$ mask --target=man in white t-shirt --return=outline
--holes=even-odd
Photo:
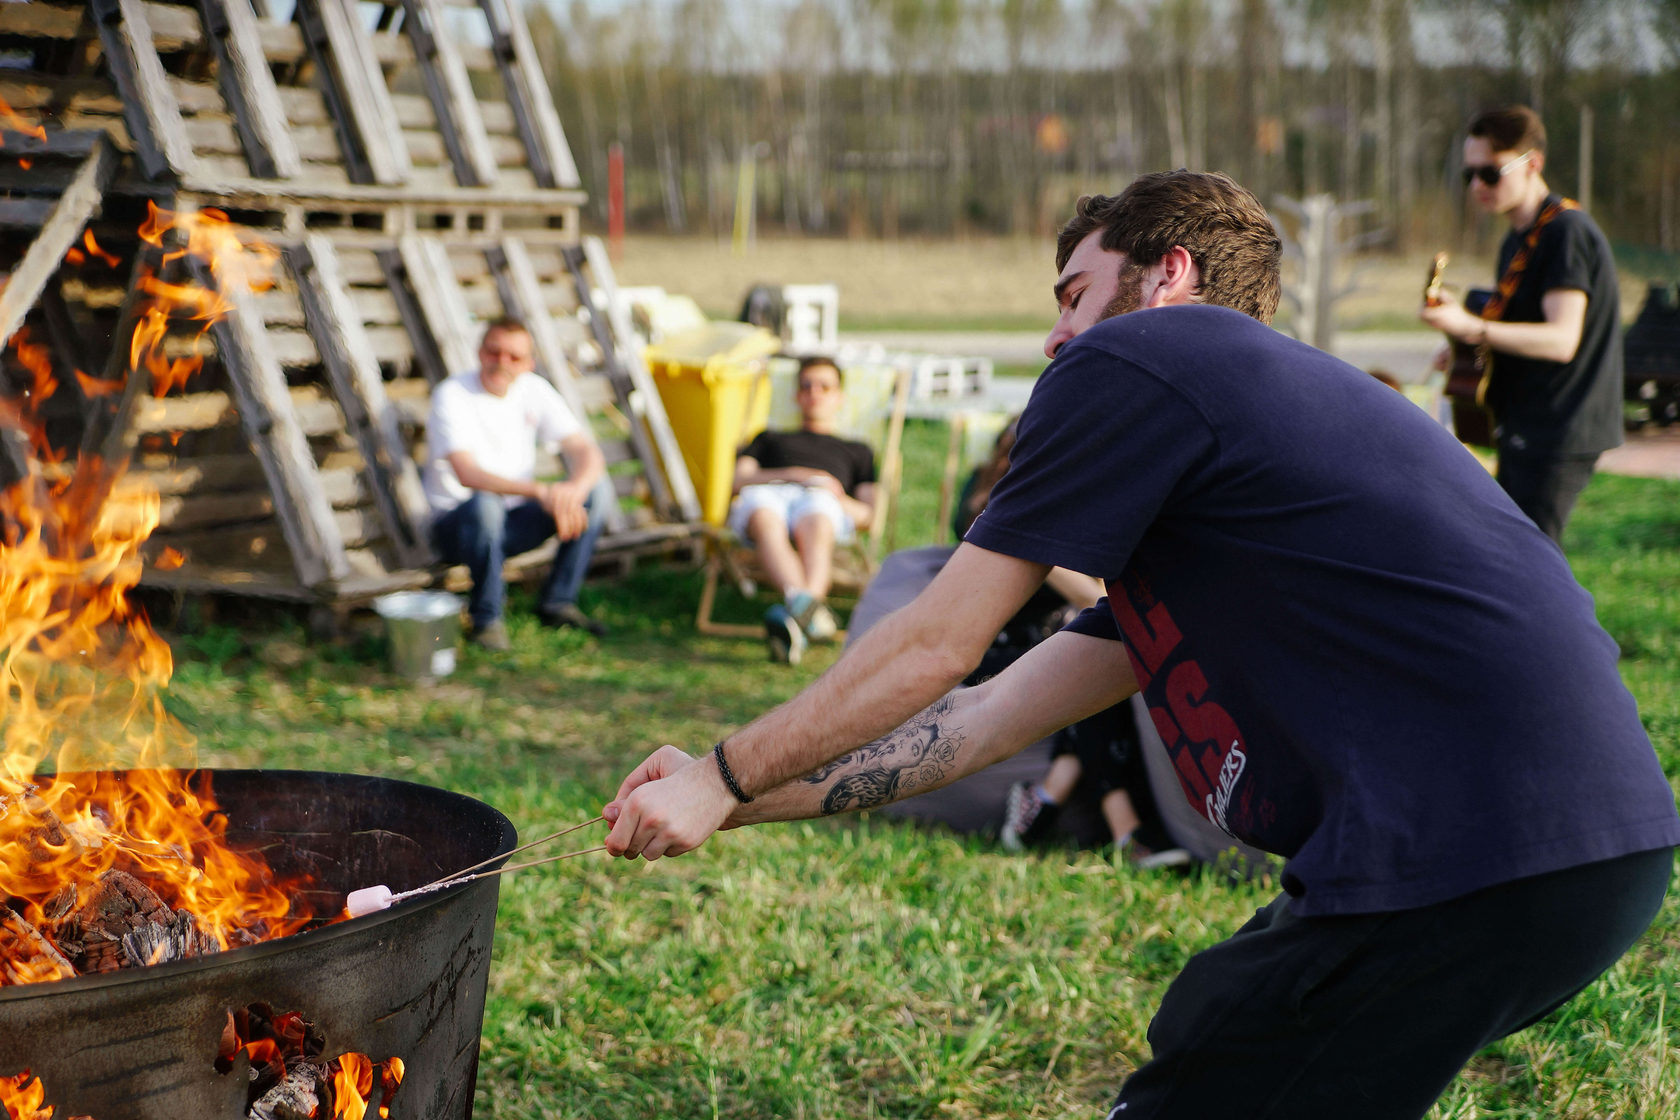
[[[502,617],[505,595],[503,563],[507,557],[529,551],[556,535],[561,543],[538,596],[537,617],[547,627],[577,627],[600,636],[605,627],[579,610],[575,601],[601,528],[606,498],[592,496],[606,472],[600,447],[551,384],[533,373],[533,339],[524,323],[505,317],[487,326],[479,351],[480,369],[455,375],[434,388],[427,430],[428,454],[422,478],[430,509],[433,544],[446,562],[467,564],[473,581],[469,607],[471,640],[490,650],[505,651],[510,645]],[[535,480],[538,447],[558,444],[569,471],[564,481]]]

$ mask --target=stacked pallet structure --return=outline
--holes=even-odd
[[[694,489],[625,317],[613,311],[611,272],[598,240],[580,236],[577,211],[585,196],[516,0],[186,0],[0,3],[0,179],[1,336],[7,340],[0,390],[14,396],[28,384],[18,342],[45,349],[58,376],[52,416],[71,455],[112,412],[97,383],[122,378],[134,322],[136,272],[163,259],[137,234],[151,204],[175,213],[220,209],[242,234],[279,252],[274,286],[255,292],[181,261],[172,277],[216,286],[235,306],[202,340],[175,339],[207,359],[185,386],[116,414],[136,476],[162,492],[162,522],[148,544],[147,584],[194,592],[225,591],[339,607],[446,578],[429,544],[417,466],[431,386],[474,365],[480,323],[510,313],[532,324],[538,368],[595,427],[618,497],[598,554],[610,560],[694,546],[701,519]]]

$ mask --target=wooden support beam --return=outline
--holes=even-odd
[[[341,141],[347,170],[353,182],[396,186],[410,179],[413,169],[392,100],[354,0],[298,0],[295,15],[311,56],[322,75],[322,88]]]
[[[468,308],[443,242],[432,236],[408,233],[399,239],[397,251],[402,260],[409,286],[421,315],[421,320],[449,374],[477,367],[477,340],[474,336],[473,318]]]
[[[415,365],[430,386],[435,386],[458,370],[450,367],[427,323],[425,313],[415,296],[404,256],[396,249],[376,249],[375,254],[385,276],[386,284],[403,324],[404,332],[413,352]]]
[[[338,581],[352,574],[343,538],[323,488],[306,438],[293,413],[283,371],[269,349],[260,312],[241,278],[217,278],[203,260],[188,259],[187,265],[200,285],[219,291],[233,308],[210,326],[247,439],[262,464],[300,584],[312,588]]]
[[[302,172],[302,162],[271,71],[263,53],[256,15],[249,0],[198,0],[204,30],[216,58],[223,95],[232,112],[252,173],[263,178],[294,178]]]
[[[306,318],[315,339],[331,385],[362,456],[365,475],[400,563],[410,567],[426,567],[437,561],[427,534],[428,512],[418,473],[402,439],[399,414],[385,393],[379,365],[346,287],[331,240],[315,233],[285,250],[285,257],[295,279]]]
[[[508,236],[485,252],[505,312],[526,323],[531,331],[538,372],[554,385],[580,422],[587,424],[589,414],[543,298],[535,270],[521,240]],[[605,512],[605,531],[610,534],[621,532],[628,526],[624,512],[615,501]]]
[[[529,166],[539,185],[548,188],[578,188],[581,182],[529,32],[520,11],[511,0],[479,0],[492,35],[492,49],[529,158]]]
[[[563,250],[578,292],[580,304],[590,308],[591,326],[610,368],[617,367],[613,379],[627,384],[620,391],[633,422],[633,432],[645,426],[658,458],[644,457],[656,497],[664,490],[663,501],[673,513],[688,521],[699,521],[702,516],[699,501],[675,435],[631,327],[626,310],[616,297],[616,281],[603,243],[596,237],[585,237],[580,246]],[[600,307],[595,304],[593,290],[598,287],[604,294]]]
[[[147,178],[182,180],[195,170],[196,162],[177,102],[155,48],[152,31],[146,16],[146,5],[139,0],[90,0],[89,11],[99,30],[107,66],[120,91],[128,130],[135,141],[137,157]]]
[[[38,300],[43,290],[100,205],[117,163],[116,155],[102,138],[83,161],[69,187],[53,205],[41,229],[0,291],[0,342],[9,340]]]
[[[497,178],[497,165],[467,70],[451,36],[444,29],[444,16],[438,0],[403,0],[404,30],[408,33],[435,113],[437,124],[459,183],[464,186],[491,186]]]

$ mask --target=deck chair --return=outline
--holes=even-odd
[[[990,456],[998,438],[1016,413],[991,409],[963,409],[948,415],[949,437],[941,480],[937,519],[938,540],[944,541],[947,534],[954,534],[953,518],[966,481],[972,471]]]
[[[870,525],[862,526],[851,542],[836,546],[831,601],[855,601],[867,585],[892,534],[902,474],[901,442],[910,386],[909,371],[885,364],[848,364],[843,369],[846,404],[836,429],[839,435],[867,443],[876,454],[878,498]],[[754,597],[765,578],[754,549],[721,525],[709,528],[704,582],[696,615],[696,628],[707,635],[762,637],[761,625],[717,621],[712,616],[720,581],[726,578],[747,598]],[[749,424],[743,429],[744,441],[761,430],[796,429],[800,419],[794,403],[797,361],[778,357],[767,369],[769,402],[767,422]]]

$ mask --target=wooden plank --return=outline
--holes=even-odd
[[[17,4],[0,4],[0,33],[61,39],[75,39],[79,31],[83,13],[82,8],[43,3]]]
[[[354,181],[393,186],[407,182],[413,171],[390,96],[354,0],[298,0],[295,14],[312,57],[322,73],[329,111],[339,128],[347,166]]]
[[[508,98],[528,152],[530,167],[541,186],[551,188],[578,188],[581,182],[524,18],[512,0],[479,0],[492,35],[492,47]]]
[[[405,13],[404,27],[412,42],[436,116],[436,120],[459,183],[465,186],[490,186],[496,179],[496,163],[485,136],[485,129],[469,77],[452,37],[444,31],[443,15],[437,0],[402,0]]]
[[[445,246],[435,237],[410,233],[399,239],[398,250],[404,262],[410,287],[414,294],[427,329],[437,346],[440,356],[452,374],[476,367],[477,343],[471,316],[465,303]]]
[[[98,208],[116,165],[116,157],[102,137],[83,162],[70,186],[52,207],[43,225],[0,291],[0,340],[9,340],[38,300],[43,289]]]
[[[597,342],[607,333],[610,349],[602,347],[623,370],[634,389],[627,399],[631,415],[647,425],[660,460],[646,460],[656,496],[662,467],[670,498],[683,521],[699,521],[702,517],[696,492],[662,402],[633,333],[626,308],[616,297],[616,283],[603,242],[593,236],[584,238],[578,252],[567,256],[587,263],[594,287],[598,286],[605,294],[605,307],[591,309],[591,323],[610,323],[610,332],[597,331]],[[578,280],[580,300],[594,298],[592,292],[586,292],[581,272],[574,266],[574,277]]]
[[[160,398],[148,397],[134,406],[131,429],[136,434],[206,431],[229,424],[238,418],[236,396],[220,391],[206,391]],[[304,386],[288,390],[288,406],[290,413],[302,435],[312,439],[342,431],[342,418],[335,404],[323,398],[315,387]]]
[[[520,241],[506,237],[500,244],[485,252],[485,258],[494,277],[504,311],[526,323],[532,335],[538,372],[554,385],[580,422],[586,422],[589,414],[546,307],[542,303],[535,273]],[[616,502],[605,513],[605,532],[620,532],[625,526],[625,515]]]
[[[349,575],[344,540],[322,488],[305,435],[297,421],[281,368],[267,347],[263,325],[242,280],[236,277],[215,278],[204,261],[189,260],[188,265],[201,285],[220,291],[232,304],[232,310],[211,326],[249,444],[263,463],[279,520],[301,584],[311,588]]]
[[[378,259],[385,272],[389,291],[396,304],[404,326],[404,335],[412,350],[415,365],[429,385],[437,385],[455,372],[440,349],[411,286],[408,267],[402,254],[397,249],[381,249],[376,251]]]
[[[158,55],[143,4],[138,0],[90,0],[89,10],[98,27],[107,66],[121,93],[126,123],[142,168],[148,179],[185,178],[194,171],[195,161],[179,108]]]
[[[198,0],[204,28],[215,56],[224,96],[233,113],[252,174],[265,178],[290,178],[301,174],[301,157],[293,140],[274,78],[262,48],[255,13],[248,0]]]
[[[367,481],[401,564],[424,567],[437,561],[427,534],[428,510],[415,463],[402,438],[400,416],[385,393],[379,364],[345,289],[331,241],[320,235],[310,235],[300,244],[286,248],[285,255],[297,283],[304,310],[336,396],[363,458]]]

